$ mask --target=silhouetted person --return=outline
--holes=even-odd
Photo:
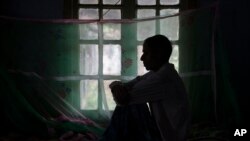
[[[189,127],[189,121],[188,100],[186,91],[182,80],[175,69],[173,64],[169,64],[169,59],[172,52],[172,47],[171,43],[168,38],[162,35],[157,35],[148,38],[144,41],[143,48],[143,53],[141,59],[145,67],[149,72],[130,81],[125,83],[119,81],[115,81],[110,84],[110,87],[115,101],[118,105],[114,112],[113,117],[120,117],[115,114],[124,114],[121,112],[116,112],[117,109],[121,108],[128,108],[122,112],[132,109],[136,109],[136,112],[140,112],[140,107],[135,107],[141,104],[145,106],[148,102],[150,109],[149,117],[148,114],[146,118],[150,125],[148,126],[143,124],[142,126],[146,126],[142,130],[147,127],[156,127],[156,130],[152,130],[155,132],[149,136],[152,136],[152,140],[157,140],[159,135],[161,141],[182,141],[186,140],[188,127]],[[138,121],[137,117],[135,120],[137,120],[134,126],[140,130],[141,128],[135,126],[141,126],[141,124],[137,124],[137,122],[141,122],[140,120],[145,120],[142,116]],[[127,124],[130,125],[130,123],[126,123],[128,121],[123,121]],[[117,118],[111,118],[113,120],[117,120]],[[134,116],[133,111],[130,115]],[[131,119],[129,122],[133,122]],[[152,117],[153,120],[149,119]],[[112,120],[111,125],[112,126],[112,121],[115,124]],[[156,139],[153,137],[156,136]],[[160,134],[155,133],[156,132]]]

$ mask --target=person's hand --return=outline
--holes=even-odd
[[[126,105],[128,101],[128,92],[126,88],[124,86],[122,82],[118,81],[113,81],[115,82],[112,82],[109,86],[111,90],[114,100],[115,101],[117,105]]]

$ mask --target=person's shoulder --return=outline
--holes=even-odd
[[[141,80],[144,79],[146,79],[154,75],[154,72],[152,71],[150,71],[141,76],[139,76]]]
[[[157,75],[159,75],[161,77],[174,77],[178,76],[178,73],[175,68],[173,64],[169,63],[164,64],[162,67],[161,67],[159,71],[157,71]]]

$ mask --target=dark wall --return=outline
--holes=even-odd
[[[219,34],[218,40],[222,43],[223,49],[226,55],[225,56],[228,61],[230,70],[229,71],[228,79],[230,84],[236,95],[236,100],[239,105],[240,111],[242,118],[242,126],[246,128],[249,123],[250,116],[248,116],[249,111],[248,107],[250,106],[250,87],[249,83],[250,77],[249,71],[250,73],[250,41],[249,37],[250,29],[250,15],[249,17],[250,9],[250,0],[219,0],[219,7],[218,16],[217,22],[218,26],[217,30]],[[197,6],[200,7],[208,5],[216,1],[217,0],[197,0]],[[218,66],[223,64],[217,64]]]
[[[228,52],[230,68],[231,72],[231,79],[232,86],[236,93],[236,97],[239,103],[240,108],[242,115],[245,124],[249,123],[248,119],[250,119],[248,115],[249,109],[246,107],[249,107],[249,100],[250,89],[249,85],[250,75],[249,76],[250,68],[250,54],[249,56],[250,48],[250,42],[249,37],[250,29],[249,24],[250,26],[250,19],[249,15],[250,9],[250,0],[242,0],[238,1],[230,0],[221,0],[220,11],[220,26],[222,34],[223,43]]]
[[[250,28],[250,15],[249,17],[250,9],[250,0],[241,0],[237,1],[231,0],[221,0],[220,11],[220,26],[222,34],[222,38],[225,46],[228,52],[230,65],[231,75],[231,82],[233,87],[236,92],[237,96],[237,100],[239,101],[241,111],[243,115],[245,122],[249,123],[248,119],[250,119],[248,115],[249,109],[248,110],[249,105],[250,89],[249,83],[250,77],[249,71],[250,73],[250,42],[249,38]]]
[[[0,3],[0,15],[16,17],[29,18],[49,19],[59,18],[62,18],[63,16],[63,0],[19,0],[1,0]]]

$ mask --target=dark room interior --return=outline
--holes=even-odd
[[[147,36],[129,33],[140,28],[133,29],[134,19],[141,18],[130,11],[137,8],[135,0],[113,0],[113,4],[122,10],[121,17],[119,40],[110,39],[112,34],[116,34],[116,19],[114,23],[101,22],[113,7],[95,4],[95,8],[105,9],[98,13],[104,16],[96,19],[99,24],[95,27],[91,25],[92,15],[79,16],[79,8],[94,8],[92,4],[79,4],[77,0],[0,0],[0,24],[2,28],[0,33],[1,63],[0,69],[1,73],[0,88],[1,122],[0,141],[23,140],[54,140],[67,131],[73,130],[74,133],[83,133],[87,140],[95,140],[103,133],[103,129],[108,125],[110,115],[106,115],[105,111],[98,108],[114,106],[110,99],[100,104],[103,99],[101,92],[106,92],[107,85],[112,80],[122,79],[126,80],[136,75],[139,68],[133,61],[139,60],[131,47],[135,45],[141,46],[142,40],[133,40],[138,37],[144,40]],[[173,44],[179,45],[179,71],[186,85],[191,103],[192,117],[192,129],[189,136],[188,141],[204,140],[226,140],[240,140],[244,138],[234,136],[235,130],[240,129],[250,130],[249,121],[250,79],[250,42],[249,38],[250,28],[250,0],[180,0],[176,6],[171,5],[167,8],[178,9],[180,13],[186,13],[179,16],[184,22],[180,21],[180,26],[177,40],[173,39]],[[117,65],[126,69],[120,68],[118,76],[115,71],[105,75],[105,71],[94,71],[96,66],[100,68],[105,68],[105,57],[95,62],[83,60],[84,65],[80,66],[78,61],[72,64],[72,60],[87,57],[79,55],[80,49],[74,47],[79,46],[87,51],[88,46],[84,43],[100,45],[104,48],[98,52],[104,52],[113,44],[119,44],[116,50],[111,50],[114,55],[119,48],[118,55],[122,63]],[[59,107],[55,107],[56,103],[50,93],[55,93],[68,102],[70,106],[64,103],[70,109],[63,109],[70,115],[74,112],[84,115],[84,121],[76,121],[86,123],[94,121],[91,127],[81,126],[73,122],[63,125],[51,122],[43,117],[48,113],[56,117],[60,112],[56,111]],[[207,16],[201,14],[188,21],[199,24],[189,30],[184,28],[185,16],[192,12],[207,9],[212,6],[216,8]],[[79,100],[87,97],[78,93],[87,93],[89,89],[80,86],[96,90],[97,95],[97,102],[93,105],[87,100]],[[18,94],[27,93],[38,93],[35,101],[26,94],[23,99],[12,96],[12,93]],[[204,76],[190,78],[184,74],[190,71],[201,71]],[[97,40],[83,40],[86,30],[93,30],[93,37]],[[26,109],[27,105],[17,106],[22,110],[20,111],[14,106],[27,100],[32,108]],[[29,113],[23,116],[27,110],[38,109],[42,113],[37,115]],[[155,8],[156,16],[161,16],[159,9],[163,9],[158,0],[154,0],[159,6]],[[164,18],[154,21],[156,27],[154,32],[163,32],[157,26]],[[78,25],[83,26],[89,24],[92,28],[82,28],[83,34],[78,32]],[[115,58],[108,58],[111,64],[111,69],[116,66]],[[186,47],[204,45],[204,49],[184,48]],[[52,103],[52,109],[45,109],[47,102]],[[93,85],[89,85],[84,79],[93,81]],[[85,16],[91,17],[89,23],[85,21]],[[105,31],[105,24],[112,28]],[[84,134],[87,130],[95,135]],[[188,56],[196,53],[198,58]],[[153,8],[147,5],[141,8]],[[88,64],[92,69],[85,69]],[[85,73],[92,70],[91,75]],[[40,83],[34,83],[38,78]],[[48,97],[44,102],[42,97]],[[125,20],[132,20],[131,24]],[[200,59],[207,55],[207,59]],[[40,109],[39,105],[46,105]],[[83,102],[91,104],[86,106]],[[43,119],[47,121],[44,126]],[[130,40],[130,43],[122,40]],[[106,0],[95,0],[101,2]],[[199,18],[204,20],[198,22]],[[141,17],[145,17],[142,12]],[[98,74],[103,74],[99,78]],[[62,118],[57,120],[66,120]],[[193,39],[194,42],[188,41]],[[245,136],[249,136],[247,132]]]

